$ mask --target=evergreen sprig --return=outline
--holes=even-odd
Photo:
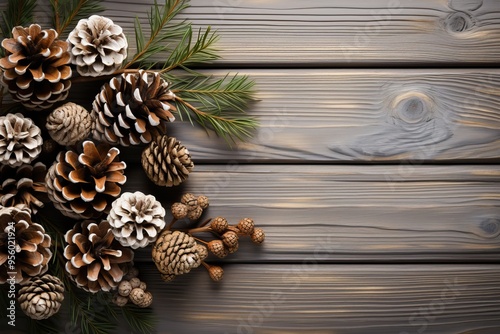
[[[53,26],[61,38],[66,38],[68,28],[75,26],[78,20],[88,17],[104,10],[104,8],[101,4],[101,0],[50,0],[53,16],[52,18]]]
[[[12,29],[16,26],[26,26],[33,23],[34,12],[37,2],[36,0],[8,0],[6,8],[1,14],[2,18],[2,21],[0,25],[0,31],[2,35],[2,39],[12,36]],[[0,57],[4,57],[4,52],[3,48],[0,48]]]

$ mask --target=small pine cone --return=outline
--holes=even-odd
[[[198,195],[197,201],[198,205],[204,210],[208,208],[209,204],[209,200],[207,196],[201,195],[199,197]]]
[[[2,81],[4,85],[8,87],[9,92],[12,96],[14,101],[22,103],[27,109],[38,110],[50,108],[56,102],[67,98],[71,84],[70,80],[72,73],[69,63],[70,59],[67,42],[57,39],[58,33],[53,29],[42,30],[39,24],[32,24],[25,28],[17,26],[12,29],[13,38],[5,38],[2,42],[2,46],[5,50],[5,57],[0,60],[0,66],[3,70]]]
[[[40,224],[32,222],[31,217],[31,213],[28,208],[6,207],[0,206],[0,284],[5,283],[9,279],[14,278],[15,283],[23,283],[33,276],[38,276],[45,273],[48,268],[49,262],[52,256],[51,248],[51,239]],[[12,254],[15,259],[15,263],[7,260],[11,258]],[[10,247],[14,243],[14,250]]]
[[[112,299],[112,302],[118,306],[121,307],[125,306],[128,303],[129,299],[127,295],[127,297],[123,296],[119,295],[121,294],[115,293]]]
[[[18,302],[23,312],[31,318],[37,320],[47,319],[58,312],[64,299],[64,285],[59,278],[48,274],[30,278],[26,283],[25,282],[19,291]]]
[[[263,230],[260,228],[255,228],[250,237],[251,237],[252,242],[259,244],[263,243],[265,239],[265,235]]]
[[[91,132],[93,124],[93,120],[89,112],[83,107],[71,102],[69,102],[53,110],[47,117],[46,127],[51,138],[60,145],[67,146],[75,145],[88,137]]]
[[[30,164],[34,159],[38,157],[42,150],[42,146],[43,142],[40,128],[29,118],[25,118],[21,113],[15,113],[0,117],[0,164],[15,167],[21,166],[23,164]]]
[[[46,192],[47,192],[45,184],[46,167],[42,162],[38,162],[33,165],[26,164],[17,168],[13,168],[7,165],[0,166],[0,204],[5,207],[12,207],[16,206],[21,207],[25,205],[29,207],[34,215],[39,208],[43,207],[45,203],[49,202]]]
[[[196,246],[196,251],[198,252],[201,261],[205,260],[208,256],[208,251],[207,247],[203,245],[198,243]]]
[[[136,145],[152,142],[153,138],[153,133],[158,132],[157,126],[164,133],[167,121],[172,123],[175,119],[170,110],[176,110],[172,103],[175,99],[175,95],[170,91],[168,83],[162,79],[160,73],[148,72],[141,70],[135,73],[125,73],[112,79],[102,87],[101,91],[94,100],[92,114],[95,121],[94,138],[101,141],[106,141],[111,144],[119,144],[123,146]]]
[[[233,231],[226,231],[222,236],[222,240],[225,245],[229,248],[237,248],[238,244],[238,234]]]
[[[192,210],[189,211],[187,216],[190,220],[195,221],[199,219],[203,213],[203,209],[201,207],[197,206]]]
[[[198,267],[201,263],[200,256],[196,247],[197,244],[193,237],[185,233],[178,231],[173,231],[166,230],[161,233],[152,249],[152,258],[161,274],[179,275],[188,273],[192,269]]]
[[[240,220],[236,227],[240,230],[240,232],[246,235],[250,235],[253,233],[255,226],[253,219],[249,218],[244,218]]]
[[[132,250],[121,245],[114,237],[108,222],[104,220],[98,224],[92,221],[87,220],[80,223],[76,223],[73,229],[71,229],[64,235],[67,245],[64,250],[64,256],[67,260],[65,268],[71,279],[75,282],[77,286],[89,292],[94,293],[101,291],[110,291],[118,286],[119,282],[123,279],[124,273],[127,263],[132,261],[134,254]]]
[[[129,296],[129,295],[132,290],[133,289],[131,284],[129,281],[122,279],[122,280],[118,286],[118,294],[125,297]]]
[[[141,282],[139,278],[137,277],[130,279],[129,283],[131,284],[132,289],[140,287]]]
[[[145,282],[141,281],[139,287],[141,289],[145,291],[146,291],[147,287],[147,284]]]
[[[211,252],[216,256],[220,258],[222,258],[226,257],[229,253],[228,249],[225,246],[222,240],[215,239],[217,240],[211,240],[207,245],[208,248],[210,252]]]
[[[216,282],[222,281],[224,272],[223,270],[220,266],[210,266],[208,269],[209,275],[212,280]]]
[[[179,185],[187,179],[194,166],[189,152],[175,137],[161,136],[157,136],[142,153],[141,163],[146,174],[151,181],[157,185],[170,187]]]
[[[175,279],[177,275],[173,274],[160,274],[160,278],[161,277],[163,281],[168,282],[169,282]]]
[[[117,25],[110,19],[102,16],[93,15],[86,19],[81,19],[68,37],[72,58],[72,63],[76,65],[77,70],[80,75],[93,77],[111,74],[120,67],[122,63],[127,56],[127,51],[128,43],[121,27]]]
[[[126,166],[125,162],[120,162],[118,156],[120,151],[116,148],[110,148],[104,144],[97,145],[90,141],[85,141],[82,145],[83,154],[70,150],[59,153],[55,162],[49,169],[46,176],[47,193],[56,208],[67,216],[78,219],[98,218],[104,214],[109,212],[113,201],[120,195],[121,189],[120,185],[124,184],[126,180],[124,173]]]
[[[139,307],[143,308],[148,307],[152,304],[153,297],[151,293],[143,290],[139,288],[134,288],[131,292],[129,296],[130,301]]]
[[[182,203],[178,202],[176,202],[171,206],[171,210],[172,214],[175,219],[181,219],[186,217],[188,213],[188,209],[186,205]]]
[[[112,228],[112,231],[115,237],[123,246],[127,246],[133,249],[142,248],[148,245],[156,240],[160,231],[165,227],[164,217],[166,213],[160,202],[158,202],[154,196],[145,194],[141,192],[133,192],[135,193],[126,192],[113,202],[107,220]]]
[[[186,193],[182,195],[181,199],[181,203],[187,205],[188,209],[188,210],[192,210],[196,208],[198,206],[197,197],[194,195],[190,193]]]
[[[215,217],[217,218],[213,219],[210,225],[210,228],[214,231],[218,233],[223,233],[227,230],[229,226],[228,222],[225,218],[221,217]]]

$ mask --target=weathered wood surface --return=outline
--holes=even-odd
[[[355,263],[371,261],[382,262],[449,262],[500,261],[500,166],[457,166],[444,168],[436,166],[363,166],[203,165],[195,168],[183,190],[209,196],[212,204],[201,220],[221,215],[234,224],[246,216],[250,216],[266,230],[267,239],[264,245],[256,247],[247,240],[242,242],[242,250],[226,259],[232,262],[260,262],[299,261],[308,256],[317,256],[320,262],[348,262]],[[140,168],[131,167],[127,172],[128,180],[124,190],[143,189],[148,180]],[[175,196],[158,187],[148,187],[147,192],[156,196],[165,206],[175,200]],[[138,260],[150,259],[150,250],[138,252]],[[176,226],[188,228],[189,223],[181,222]]]
[[[463,64],[497,64],[500,60],[500,3],[496,0],[369,0],[340,0],[336,1],[322,0],[274,0],[270,1],[250,0],[191,0],[191,7],[181,16],[192,21],[196,28],[210,25],[222,35],[218,46],[223,59],[217,62],[221,65],[239,65],[268,66],[272,64],[293,65],[349,66],[358,65],[369,66],[374,64],[388,66],[423,63],[444,66]],[[131,0],[107,1],[104,14],[122,26],[129,36],[133,36],[133,18],[139,16],[146,25],[146,14],[153,0],[139,1]],[[48,20],[47,7],[41,6],[38,17],[41,21]]]
[[[198,268],[191,274],[170,283],[163,282],[152,267],[145,270],[149,285],[155,292],[155,305],[162,305],[155,309],[159,319],[158,332],[163,334],[186,333],[218,334],[222,333],[289,334],[364,334],[368,333],[399,334],[430,333],[435,334],[496,334],[500,332],[500,266],[494,265],[319,265],[310,257],[296,264],[284,265],[225,265],[225,280],[217,287],[210,281],[204,269]]]

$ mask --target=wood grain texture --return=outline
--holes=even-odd
[[[321,0],[304,1],[298,0],[274,0],[270,1],[250,0],[191,0],[192,6],[180,16],[193,22],[195,28],[211,25],[222,36],[217,45],[223,58],[219,65],[250,65],[293,64],[331,66],[377,64],[387,66],[406,64],[439,64],[444,67],[453,64],[497,64],[500,60],[500,3],[495,0],[444,1],[424,0],[341,0],[337,1]],[[146,15],[153,0],[105,1],[106,10],[103,14],[122,26],[132,42],[134,17],[139,16],[146,25]],[[48,5],[39,7],[38,19],[42,22],[48,20]],[[134,43],[131,43],[130,53],[134,51]]]
[[[170,134],[178,137],[190,150],[195,161],[225,161],[232,160],[251,163],[270,161],[300,162],[305,161],[367,161],[374,162],[397,161],[431,161],[489,159],[500,159],[500,70],[495,69],[431,70],[252,70],[239,72],[249,75],[257,81],[257,97],[260,101],[250,108],[249,113],[260,120],[260,126],[250,142],[236,144],[236,150],[230,148],[221,140],[207,140],[206,132],[189,124],[173,123],[170,128]]]
[[[220,283],[210,282],[205,270],[200,268],[169,283],[162,282],[155,268],[144,265],[143,273],[155,298],[153,308],[159,317],[158,333],[166,334],[199,333],[213,334],[217,333],[294,334],[304,333],[325,334],[408,334],[421,333],[444,334],[497,334],[500,330],[500,267],[493,265],[458,266],[454,265],[389,265],[385,266],[367,265],[319,265],[310,261],[297,264],[268,266],[242,265],[224,265],[225,274],[224,281]]]
[[[182,190],[210,197],[210,207],[201,220],[221,215],[234,224],[246,216],[250,216],[265,229],[267,238],[263,245],[255,246],[248,240],[242,240],[240,251],[225,260],[231,262],[292,262],[314,257],[319,262],[442,262],[471,262],[480,261],[499,262],[500,255],[500,166],[334,166],[268,165],[197,165]],[[177,199],[178,191],[151,186],[141,169],[130,166],[124,191],[140,190],[155,195],[166,207]],[[138,259],[150,259],[150,250],[137,252]],[[182,229],[190,225],[180,221],[177,226]]]

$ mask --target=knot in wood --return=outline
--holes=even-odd
[[[471,30],[475,25],[475,19],[469,14],[465,12],[458,11],[452,13],[448,15],[444,22],[445,24],[445,28],[448,32],[453,33],[462,33]]]
[[[410,124],[422,124],[434,118],[434,102],[430,96],[420,92],[406,92],[395,97],[391,104],[391,116],[394,122],[399,125]]]

